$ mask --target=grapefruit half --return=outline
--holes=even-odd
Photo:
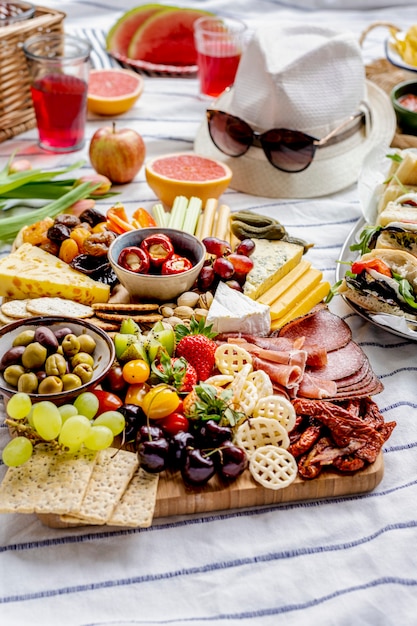
[[[90,71],[87,96],[87,104],[88,108],[92,113],[109,116],[122,114],[129,110],[135,103],[142,93],[144,86],[144,79],[134,71],[126,69],[99,69]]]
[[[210,198],[219,198],[229,185],[232,178],[232,171],[227,165],[218,161],[189,152],[185,153],[177,153],[155,158],[145,163],[145,176],[148,184],[160,201],[169,207],[173,205],[176,196],[184,196],[188,198],[193,196],[201,198],[203,204]]]

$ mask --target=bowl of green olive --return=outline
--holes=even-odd
[[[115,351],[114,344],[110,336],[102,330],[86,320],[55,316],[43,316],[18,320],[0,328],[0,393],[6,400],[18,392],[28,393],[34,403],[43,400],[49,400],[58,405],[70,402],[81,393],[95,387],[105,378],[115,360]]]

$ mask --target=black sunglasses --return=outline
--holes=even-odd
[[[317,139],[302,132],[288,129],[272,129],[262,133],[254,131],[246,122],[235,116],[218,110],[207,110],[208,129],[213,142],[220,151],[229,156],[238,157],[243,155],[253,146],[262,148],[268,160],[275,168],[288,173],[300,172],[308,168],[312,162],[317,149],[335,144],[345,140],[357,132],[366,122],[366,115],[364,111],[359,111],[351,116],[325,137],[321,139]]]

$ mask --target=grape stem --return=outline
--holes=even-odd
[[[41,436],[36,433],[30,425],[26,424],[20,422],[7,417],[4,423],[12,429],[12,434],[18,434],[22,435],[26,437],[35,445],[39,443],[45,443],[45,440]],[[57,441],[54,440],[46,442],[53,445],[52,446],[60,448],[60,445]]]

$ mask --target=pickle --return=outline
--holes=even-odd
[[[238,220],[231,221],[231,231],[238,239],[242,240],[246,238],[261,239],[259,238],[279,240],[283,238],[286,234],[285,228],[280,223],[271,224],[261,227],[247,224]]]
[[[303,253],[304,255],[310,248],[314,247],[314,243],[309,243],[302,239],[294,237],[288,235],[283,238],[286,242],[291,243],[302,246],[304,250]]]
[[[237,220],[256,227],[261,227],[268,226],[272,224],[278,224],[277,220],[266,216],[255,214],[248,210],[243,210],[231,214],[231,221]]]

